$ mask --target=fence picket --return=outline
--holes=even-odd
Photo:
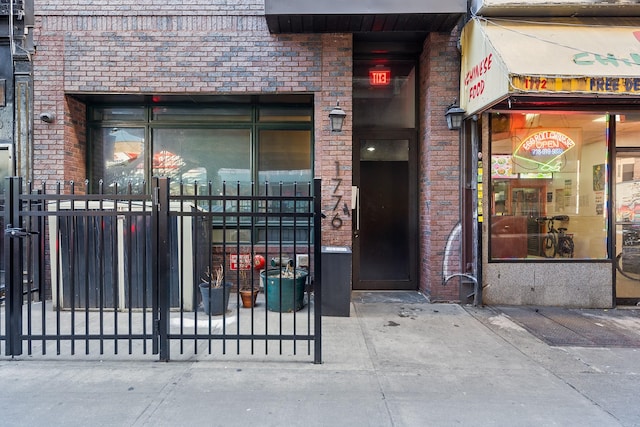
[[[59,183],[52,193],[23,186],[22,177],[11,177],[4,201],[2,260],[6,286],[0,326],[0,343],[8,356],[47,354],[50,349],[77,357],[75,346],[81,344],[83,357],[112,353],[117,356],[120,345],[129,355],[146,356],[151,342],[151,354],[165,361],[191,357],[202,353],[227,355],[227,343],[234,342],[235,354],[298,354],[297,343],[307,342],[307,355],[314,353],[314,363],[321,363],[321,312],[319,304],[320,204],[313,194],[320,195],[320,179],[311,184],[261,186],[265,194],[255,195],[259,189],[253,184],[224,186],[223,194],[213,194],[211,186],[176,186],[167,178],[153,178],[151,194],[123,193],[104,194],[101,182],[98,194],[79,194],[75,185],[67,195]],[[307,309],[290,313],[272,311],[267,305],[266,289],[259,272],[252,268],[256,255],[268,260],[296,259],[301,254],[309,256],[309,272],[304,294]],[[202,313],[198,283],[205,267],[213,268],[220,263],[235,292],[244,286],[263,288],[256,307],[243,308],[239,294],[233,294],[229,308],[219,316]],[[38,232],[37,237],[25,244],[30,235],[29,226]],[[250,260],[249,270],[239,261],[248,255]],[[307,315],[305,323],[296,319]]]

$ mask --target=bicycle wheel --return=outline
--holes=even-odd
[[[543,256],[547,258],[551,258],[555,257],[556,253],[556,247],[555,236],[552,234],[548,234],[543,238],[542,245]]]
[[[625,265],[630,262],[628,260],[624,261],[621,253],[616,256],[616,268],[621,275],[631,280],[640,281],[640,271],[636,268],[631,268],[630,269],[631,265]],[[626,272],[625,270],[626,267]]]
[[[558,252],[561,257],[573,258],[574,252],[574,244],[573,240],[569,237],[564,236],[559,238]]]

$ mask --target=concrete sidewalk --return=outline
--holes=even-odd
[[[640,348],[551,347],[519,326],[497,309],[466,307],[453,304],[431,304],[413,294],[409,298],[385,299],[353,297],[351,317],[326,317],[323,321],[323,365],[314,365],[308,358],[281,356],[205,356],[167,363],[112,357],[98,361],[79,358],[23,357],[18,360],[0,359],[0,426],[181,426],[192,425],[215,426],[537,426],[640,426]]]

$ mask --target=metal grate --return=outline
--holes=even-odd
[[[624,328],[625,321],[640,322],[640,318],[635,311],[602,310],[592,309],[588,310],[570,309],[551,307],[499,307],[499,310],[509,316],[512,320],[543,341],[552,346],[614,347],[640,348],[640,332],[631,328]]]

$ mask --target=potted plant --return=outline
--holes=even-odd
[[[248,308],[254,307],[257,303],[257,299],[259,294],[259,288],[255,287],[253,288],[245,286],[239,290],[242,301],[243,307]]]
[[[253,286],[247,282],[247,275],[246,271],[241,271],[240,274],[241,285],[239,291],[241,297],[242,303],[244,308],[250,308],[256,306],[257,299],[259,292],[259,286]]]
[[[220,267],[216,269],[214,273],[212,273],[208,266],[202,278],[199,286],[202,298],[203,305],[205,313],[211,315],[220,315],[227,311],[230,292],[232,285],[231,283],[225,283],[224,280],[223,266],[221,264]]]
[[[294,269],[291,262],[286,264],[288,265],[279,269],[269,269],[260,273],[265,283],[266,291],[267,309],[271,311],[284,312],[298,311],[303,307],[304,303],[305,284],[308,274],[307,270],[298,269]]]

